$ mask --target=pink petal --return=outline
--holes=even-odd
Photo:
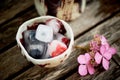
[[[103,56],[108,60],[110,60],[112,58],[112,54],[113,56],[116,52],[116,49],[111,47],[112,48],[110,48],[105,52]]]
[[[94,67],[90,64],[87,65],[87,66],[89,74],[91,75],[95,73],[95,71]]]
[[[112,54],[108,52],[106,52],[102,55],[108,60],[110,60],[112,58]]]
[[[87,73],[87,69],[86,65],[81,65],[80,64],[79,69],[78,71],[81,76],[83,76],[87,75],[88,71]]]
[[[100,48],[100,52],[102,55],[106,52],[106,48],[103,44]]]
[[[86,63],[86,64],[89,63],[89,62],[91,58],[92,57],[88,54],[90,53],[85,53]]]
[[[107,42],[106,44],[103,45],[107,48],[105,49],[108,50],[110,46]]]
[[[116,54],[117,50],[115,48],[111,47],[112,48],[109,48],[108,52],[113,55]]]
[[[95,55],[95,60],[97,64],[100,64],[102,59],[102,55],[101,54],[97,52]]]
[[[81,64],[86,64],[86,60],[85,55],[80,55],[79,57],[78,55],[77,61]]]
[[[101,43],[102,45],[106,44],[107,41],[105,37],[103,36],[101,36]]]
[[[105,70],[108,70],[109,68],[109,61],[104,58],[103,59],[102,64]]]

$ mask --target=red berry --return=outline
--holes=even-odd
[[[68,46],[70,41],[68,38],[64,37],[63,39],[62,37],[62,42]]]
[[[62,46],[59,44],[58,44],[55,51],[53,51],[51,56],[54,57],[59,55],[63,53],[67,48]]]

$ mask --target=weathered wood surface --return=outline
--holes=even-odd
[[[35,9],[36,8],[32,8],[31,10],[20,16],[13,20],[8,23],[7,23],[0,28],[0,50],[4,49],[4,48],[9,46],[7,45],[12,45],[13,43],[14,41],[15,43],[15,39],[16,33],[20,25],[27,20],[35,17],[39,15],[37,13]],[[0,52],[2,52],[1,50]]]
[[[20,6],[21,3],[21,7],[19,7],[18,8],[19,12],[15,11],[14,8],[10,9],[6,9],[10,12],[7,14],[12,14],[17,15],[14,19],[8,22],[0,27],[0,52],[4,51],[6,48],[7,45],[8,48],[8,45],[11,46],[11,43],[15,41],[15,38],[16,32],[19,26],[25,21],[29,19],[40,15],[37,14],[37,10],[36,12],[35,7],[31,7],[31,8],[26,10],[22,10],[27,8],[23,8],[23,6],[30,7],[30,5],[32,6],[32,4],[34,3],[30,2],[34,0],[31,0],[27,2],[28,1],[26,0],[25,0],[26,2],[25,2],[21,0],[20,2],[19,0],[18,6]],[[74,32],[75,37],[81,34],[83,34],[83,33],[96,25],[97,25],[103,21],[104,21],[115,14],[116,13],[120,10],[119,6],[118,8],[115,8],[110,11],[112,12],[107,13],[107,14],[101,11],[103,5],[104,6],[106,5],[104,3],[104,5],[99,1],[98,0],[94,0],[92,3],[87,6],[85,12],[81,14],[81,16],[77,19],[71,22],[70,23],[71,26]],[[1,16],[5,16],[2,14],[1,14]],[[111,6],[107,6],[108,8]],[[2,17],[0,19],[4,19]],[[13,7],[15,7],[14,5]],[[6,45],[4,45],[5,43]],[[75,25],[76,24],[78,25]],[[74,30],[75,29],[77,30]]]
[[[116,46],[120,46],[120,35],[119,37],[120,33],[120,14],[119,12],[116,16],[111,19],[110,18],[107,22],[103,23],[97,27],[93,30],[91,30],[87,35],[87,33],[83,35],[85,36],[83,36],[78,39],[77,38],[76,44],[81,43],[83,43],[80,45],[84,44],[83,45],[88,42],[88,40],[92,39],[92,36],[95,34],[104,34],[110,43],[111,44],[115,43],[116,42],[118,43],[113,45],[117,48],[118,53],[117,51],[117,55],[114,56],[114,58],[117,62],[118,63],[120,64],[119,60],[120,62],[120,57],[119,59],[120,55],[119,57],[120,53],[120,47],[116,47]]]
[[[17,14],[23,11],[28,8],[34,4],[34,1],[32,0],[18,0],[20,1],[16,0],[12,0],[14,1],[9,2],[9,5],[8,3],[5,5],[4,6],[1,10],[0,8],[0,13],[1,11],[0,16],[0,24],[4,23],[4,22],[9,20],[15,17],[16,15],[17,17]],[[24,14],[23,12],[22,14]]]
[[[111,59],[112,62],[110,64],[110,69],[108,71],[104,71],[100,73],[99,71],[93,75],[92,76],[88,75],[84,77],[82,77],[77,73],[79,72],[76,72],[68,77],[66,80],[119,80],[120,78],[120,65],[118,63],[120,62],[114,63],[117,61],[113,62]],[[118,51],[117,54],[118,55],[114,55],[113,60],[120,60],[120,57],[119,59],[115,57],[118,56],[120,53],[120,41],[119,43],[120,39],[117,38],[120,38],[120,37],[117,37],[119,36],[115,34],[117,33],[113,33],[110,39],[109,38],[109,42],[113,45],[112,46],[116,47]],[[106,24],[110,22],[109,21],[107,22],[106,23]],[[115,24],[113,27],[116,26]],[[109,24],[108,27],[109,29]],[[120,30],[120,28],[119,30],[118,33]],[[114,35],[114,39],[113,37]],[[114,40],[116,41],[113,41]]]
[[[55,68],[48,69],[44,68],[40,68],[39,66],[33,66],[32,68],[31,63],[30,63],[24,58],[23,57],[20,53],[20,52],[16,46],[7,51],[2,54],[0,54],[0,63],[3,65],[0,65],[0,70],[3,70],[1,71],[0,72],[0,79],[9,79],[13,78],[16,80],[20,79],[24,80],[29,79],[49,79],[54,80],[52,79],[57,79],[63,76],[68,74],[69,72],[73,72],[77,67],[78,65],[76,61],[77,56],[80,54],[80,51],[76,50],[73,50],[72,54],[68,60],[66,62]],[[86,7],[88,8],[86,10],[83,14],[80,15],[82,16],[74,21],[70,22],[70,24],[74,32],[75,36],[75,37],[84,33],[93,27],[95,27],[104,21],[105,21],[119,12],[119,8],[118,8],[114,10],[110,13],[105,15],[102,13],[101,13],[98,15],[100,6],[98,1],[96,1]],[[25,14],[20,16],[13,20],[8,22],[6,25],[2,26],[2,28],[0,26],[0,35],[3,35],[4,37],[5,38],[1,37],[0,39],[2,39],[4,43],[3,45],[7,43],[8,44],[14,41],[16,33],[17,30],[20,24],[26,20],[36,16],[38,16],[34,9],[32,7],[32,10],[30,12],[26,13]],[[79,41],[77,42],[81,44],[86,42],[83,41],[85,40],[90,40],[92,36],[88,37],[90,36],[88,34],[92,35],[96,33],[91,34],[92,33],[91,32],[87,34],[87,36],[81,37],[80,38],[80,43]],[[14,25],[14,28],[8,29],[6,29],[12,26],[13,27]],[[9,30],[11,32],[10,35],[7,36],[6,34],[9,34]],[[107,29],[102,32],[108,31],[106,32],[110,31]],[[96,32],[96,30],[100,30],[98,29],[94,30],[92,31],[95,32]],[[18,12],[14,14],[18,14],[20,12]],[[10,42],[6,40],[6,39],[10,40]],[[119,30],[119,25],[118,28],[115,28]],[[2,30],[4,34],[1,33]],[[103,26],[101,29],[104,29]],[[116,21],[117,22],[119,16]],[[5,30],[7,33],[4,32]],[[107,35],[107,33],[104,34]],[[115,42],[117,39],[115,40],[114,38]],[[3,47],[2,45],[1,49]],[[14,78],[15,76],[17,78]],[[85,29],[82,28],[84,27]],[[103,34],[105,33],[100,33]],[[5,64],[8,63],[10,64]],[[95,6],[96,4],[96,8]],[[112,22],[110,19],[111,22],[110,23]],[[0,44],[2,44],[1,42]],[[78,24],[79,23],[81,24]],[[78,28],[79,27],[81,28]],[[76,55],[73,55],[74,54]],[[19,75],[20,74],[22,75]]]
[[[16,47],[18,46],[14,46],[13,48],[0,55],[0,80],[4,80],[5,78],[10,77],[10,78],[14,76],[13,74],[16,73],[17,76],[17,72],[20,72],[18,71],[28,68],[26,67],[30,68],[28,67],[33,65],[32,64],[28,62],[25,58],[26,57],[21,56],[20,50],[17,48]]]
[[[28,79],[32,78],[33,79],[50,80],[54,80],[58,79],[63,76],[67,74],[71,71],[75,69],[75,67],[76,69],[78,65],[76,61],[77,57],[81,52],[82,51],[73,50],[73,51],[70,56],[69,59],[67,59],[64,63],[59,66],[55,68],[49,69],[45,69],[44,74],[43,72],[44,76],[40,76],[43,74],[39,74],[39,73],[41,69],[42,68],[38,67],[35,66],[31,68],[27,71],[15,78],[15,80],[24,79]],[[112,38],[113,38],[113,35],[117,37],[114,37],[114,38],[117,38],[117,40],[120,38],[120,36],[117,36],[115,33],[119,31],[120,31],[120,27],[115,25],[116,24],[118,24],[120,19],[120,16],[117,16],[120,14],[117,14],[117,15],[110,19],[104,23],[100,25],[97,26],[97,27],[90,31],[85,34],[79,38],[77,39],[76,44],[82,45],[91,40],[93,36],[93,35],[98,34],[102,34],[107,37],[108,41],[109,39],[110,44],[114,43],[116,40],[116,39],[113,40]],[[119,48],[119,46],[116,46],[116,48]],[[117,55],[119,53],[118,51]]]
[[[119,77],[115,80],[120,80],[120,77]]]
[[[120,64],[120,37],[119,39],[119,40],[115,41],[118,43],[113,45],[116,46],[114,47],[119,46],[117,49],[117,51],[118,55],[116,55],[113,57],[114,59],[118,64],[119,66]],[[118,35],[120,36],[120,34]],[[116,35],[116,37],[117,37],[117,36]]]
[[[115,8],[111,8],[111,6],[105,6],[107,5],[102,3],[107,0],[94,0],[94,2],[86,7],[85,13],[84,11],[79,18],[75,20],[70,23],[71,26],[74,31],[75,36],[76,35],[79,35],[83,33],[91,28],[96,26],[97,25],[98,25],[104,21],[105,21],[111,17],[115,15],[116,12],[120,11],[120,7]],[[109,7],[111,11],[107,12],[104,11],[107,9],[109,9]],[[113,5],[112,3],[112,7],[115,7]],[[104,7],[108,7],[106,8],[104,10]],[[116,6],[120,6],[120,4],[118,5]],[[109,2],[106,3],[109,4]],[[74,30],[75,27],[76,30]]]
[[[88,75],[83,77],[78,74],[78,72],[76,72],[72,75],[71,75],[67,78],[65,79],[68,80],[117,80],[117,79],[120,75],[120,67],[115,63],[111,60],[111,61],[110,65],[111,63],[109,70],[108,71],[104,71],[102,68],[97,70],[100,70],[98,71],[93,75]],[[119,79],[118,78],[118,80],[119,80]]]
[[[120,58],[116,58],[120,53],[120,35],[119,37],[120,33],[120,23],[119,25],[120,21],[120,18],[119,13],[118,15],[104,23],[100,25],[94,29],[85,34],[76,41],[76,44],[82,43],[79,45],[83,46],[81,45],[86,45],[91,38],[92,40],[92,36],[95,34],[103,34],[107,37],[110,44],[116,48],[117,48],[117,52],[118,51],[116,55],[114,55],[113,60],[116,60],[114,61],[118,63],[114,65],[116,66],[113,66],[110,70],[106,71],[103,72],[98,74],[97,72],[95,75],[91,76],[89,75],[85,77],[80,77],[78,73],[77,72],[72,75],[65,80],[75,80],[73,79],[77,80],[81,80],[79,79],[86,80],[117,80],[116,77],[117,79],[120,75],[120,66],[118,64],[120,60]],[[111,67],[113,64],[115,63],[111,63]]]

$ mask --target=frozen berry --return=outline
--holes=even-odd
[[[59,55],[63,53],[67,48],[67,46],[63,43],[57,40],[54,40],[49,44],[48,48],[48,52],[51,56],[52,57],[58,56]]]
[[[68,46],[70,41],[70,39],[63,35],[59,33],[58,33],[54,35],[54,39],[58,40],[62,42]]]

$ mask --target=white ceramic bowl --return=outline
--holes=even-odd
[[[67,59],[71,52],[73,44],[74,44],[74,37],[73,32],[70,26],[68,25],[70,24],[68,24],[64,21],[52,16],[40,16],[42,17],[37,17],[33,19],[27,21],[22,24],[19,28],[17,33],[16,38],[18,45],[21,49],[21,53],[27,58],[27,60],[32,62],[33,64],[38,65],[44,67],[54,67],[60,64]],[[52,19],[50,18],[55,18],[62,22],[62,23],[64,26],[67,32],[66,31],[66,35],[69,39],[70,37],[70,42],[67,50],[63,53],[55,57],[46,59],[35,59],[30,56],[22,44],[20,40],[23,38],[22,33],[23,31],[27,30],[27,27],[32,25],[37,22],[44,22],[49,19]]]

